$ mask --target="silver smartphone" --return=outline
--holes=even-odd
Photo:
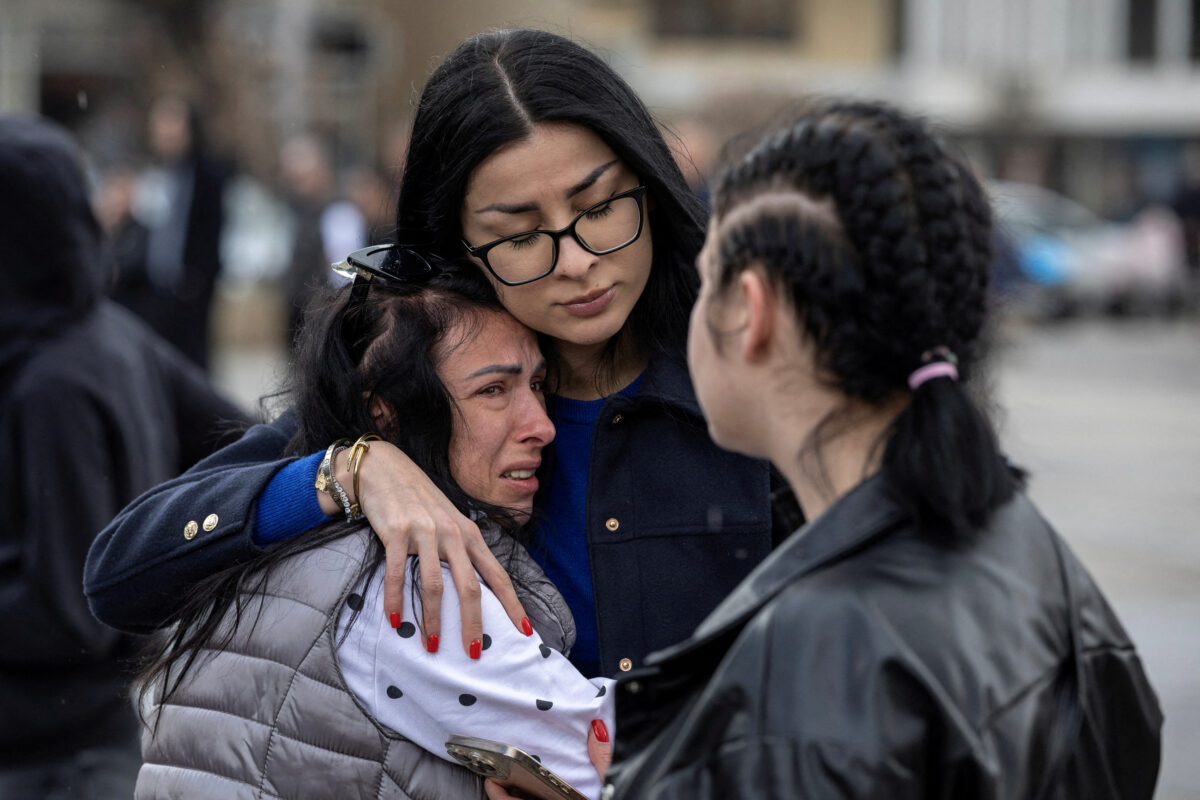
[[[528,754],[518,748],[497,742],[473,737],[451,735],[445,744],[448,753],[473,772],[538,800],[589,800],[584,795]]]

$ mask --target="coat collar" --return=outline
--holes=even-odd
[[[643,375],[642,384],[636,397],[636,402],[657,402],[687,411],[698,417],[702,415],[685,361],[681,353],[656,353],[649,360]]]
[[[733,629],[741,626],[769,600],[797,579],[832,563],[868,545],[906,519],[907,513],[889,496],[884,478],[877,473],[860,484],[839,500],[818,518],[797,530],[742,581],[726,599],[698,626],[694,634],[686,641],[655,654],[650,661],[660,662],[719,638]]]

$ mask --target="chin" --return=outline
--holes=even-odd
[[[717,445],[726,450],[755,458],[763,457],[762,453],[732,432],[719,426],[710,420],[708,424],[708,429],[710,437]]]

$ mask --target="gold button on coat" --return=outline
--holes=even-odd
[[[618,413],[612,419],[612,424],[617,424],[621,422],[623,418],[623,415]]]
[[[218,514],[212,513],[205,518],[203,522],[203,529],[207,532],[214,530],[219,521]]]
[[[606,526],[609,531],[616,531],[620,525],[619,521],[615,518],[610,518],[605,522]]]
[[[627,658],[622,658],[619,663],[619,667],[621,671],[630,671],[633,665],[631,659]]]
[[[196,521],[192,520],[187,523],[184,529],[184,535],[185,539],[190,540],[194,538],[198,533],[199,527]]]

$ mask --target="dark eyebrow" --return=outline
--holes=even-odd
[[[519,375],[522,369],[517,365],[493,364],[481,368],[473,372],[466,376],[468,380],[486,374],[494,373],[499,374],[515,374]]]
[[[610,168],[617,163],[616,158],[614,160],[600,166],[595,169],[585,178],[570,189],[567,194],[568,198],[573,197],[589,188]]]
[[[596,168],[578,183],[569,189],[566,195],[569,199],[589,188],[608,170],[617,163],[615,159]],[[520,214],[537,210],[538,206],[534,203],[527,203],[515,205],[510,205],[502,203],[495,203],[477,210],[473,213],[479,214],[494,211],[511,214]]]
[[[512,374],[519,375],[522,371],[520,366],[508,364],[493,364],[481,368],[466,376],[466,379],[471,379],[486,374]],[[543,358],[536,366],[533,371],[535,374],[546,370],[547,366],[547,361]]]

